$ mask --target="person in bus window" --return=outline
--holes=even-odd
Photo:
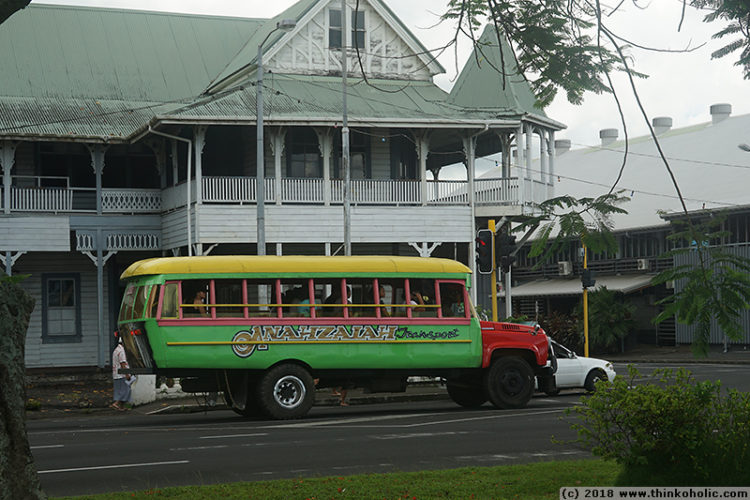
[[[206,294],[205,290],[198,290],[195,295],[193,302],[195,306],[193,309],[201,316],[208,317],[208,312],[207,308],[205,305]]]

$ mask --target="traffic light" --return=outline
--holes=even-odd
[[[477,236],[475,240],[476,244],[476,257],[477,269],[480,274],[491,274],[494,268],[492,260],[493,232],[487,229],[482,229],[477,232]]]
[[[496,238],[496,252],[495,256],[496,260],[496,265],[505,272],[508,272],[515,261],[515,255],[512,255],[515,250],[516,239],[515,236],[505,232],[500,232]]]
[[[581,279],[583,288],[588,288],[594,286],[596,282],[595,277],[595,272],[590,269],[583,269]]]

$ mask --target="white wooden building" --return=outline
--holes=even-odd
[[[32,4],[0,25],[0,158],[1,174],[0,255],[5,272],[31,275],[22,284],[38,299],[27,338],[27,367],[106,366],[109,362],[115,318],[121,295],[119,273],[134,260],[161,255],[257,253],[257,46],[263,44],[264,191],[266,254],[338,254],[345,239],[344,205],[350,205],[350,231],[353,254],[445,255],[472,265],[477,217],[519,217],[532,210],[531,204],[553,196],[554,159],[551,153],[555,132],[565,127],[538,110],[526,81],[506,64],[507,81],[497,72],[501,59],[495,33],[485,32],[482,58],[471,57],[449,94],[432,82],[444,70],[382,0],[349,0],[343,16],[340,0],[302,0],[270,20]],[[351,158],[351,187],[346,198],[341,165],[344,61]],[[475,179],[475,159],[500,153],[503,159],[498,176]],[[442,167],[464,163],[467,175],[459,180],[440,178]],[[292,31],[277,30],[279,21],[295,20]],[[531,169],[531,157],[541,158],[541,169]]]

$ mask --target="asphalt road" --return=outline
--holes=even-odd
[[[176,485],[217,483],[297,477],[324,476],[402,470],[422,470],[518,463],[535,461],[587,458],[589,453],[570,444],[556,443],[576,437],[563,411],[579,402],[582,392],[568,391],[555,398],[534,397],[526,409],[498,411],[488,405],[478,410],[464,410],[449,401],[397,403],[345,407],[315,407],[307,418],[297,421],[245,420],[228,411],[178,415],[152,415],[118,414],[107,418],[99,417],[54,419],[29,422],[29,437],[44,490],[52,496],[135,490]],[[744,391],[750,390],[750,366],[694,365],[690,368],[699,380],[720,378],[728,385]],[[655,366],[644,364],[642,372],[647,373]],[[624,365],[616,365],[619,374],[625,373]]]

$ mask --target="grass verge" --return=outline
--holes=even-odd
[[[612,486],[619,471],[619,466],[614,463],[600,460],[540,462],[531,464],[490,467],[474,467],[446,470],[294,479],[151,489],[145,491],[112,493],[90,496],[65,498],[108,500],[167,498],[190,500],[236,499],[281,500],[408,499],[412,500],[431,499],[558,499],[561,486]]]

